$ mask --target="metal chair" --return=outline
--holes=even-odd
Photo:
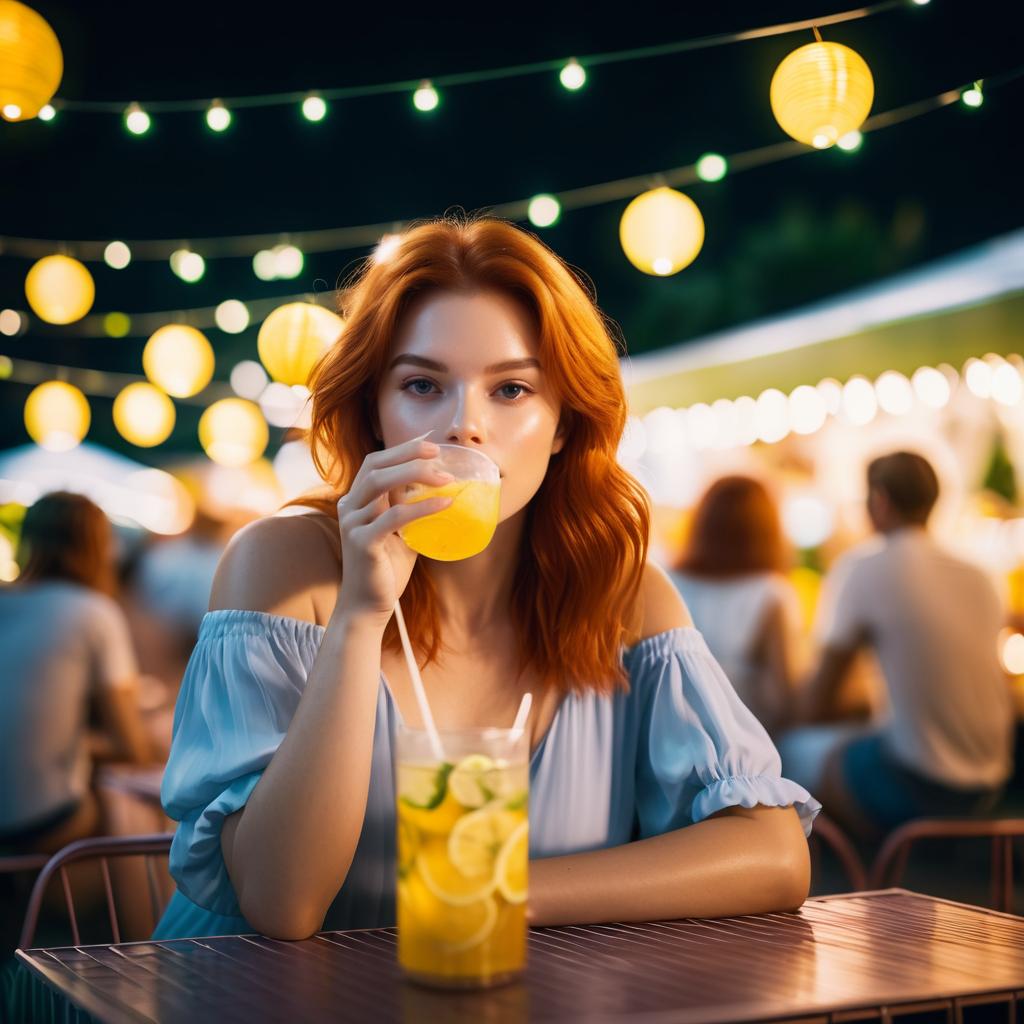
[[[133,857],[143,857],[151,909],[155,920],[159,918],[169,898],[154,869],[153,858],[158,855],[165,861],[173,838],[172,832],[155,834],[120,837],[93,837],[73,842],[50,857],[39,874],[31,893],[19,941],[19,948],[28,949],[33,943],[47,886],[56,875],[60,877],[74,945],[82,944],[67,866],[99,861],[105,894],[108,919],[115,944],[121,941],[121,932],[111,879],[109,860]]]
[[[823,813],[819,813],[814,822],[810,840],[813,859],[821,846],[829,848],[838,861],[850,884],[849,891],[862,891],[868,889],[867,872],[863,863],[852,842],[837,824]]]
[[[988,838],[992,839],[991,882],[991,904],[994,909],[1012,914],[1014,888],[1013,877],[1013,839],[1024,837],[1024,819],[922,819],[909,822],[897,828],[887,837],[872,867],[870,877],[872,888],[881,889],[897,883],[905,871],[912,845],[917,841],[939,839]]]

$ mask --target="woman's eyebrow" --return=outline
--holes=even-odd
[[[440,373],[447,373],[449,368],[444,364],[428,358],[409,354],[404,354],[396,357],[389,366],[389,370],[401,364],[405,364],[433,370]],[[490,374],[504,372],[516,369],[541,368],[539,360],[532,358],[520,358],[501,362],[485,367],[484,374]]]

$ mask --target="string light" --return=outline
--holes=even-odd
[[[413,97],[413,101],[415,108],[421,112],[428,112],[432,111],[438,107],[440,100],[439,94],[432,84],[430,80],[424,79],[416,90]]]
[[[220,133],[226,130],[230,125],[232,121],[232,116],[231,111],[226,108],[221,100],[215,98],[212,102],[206,114],[206,122],[209,128],[216,133]]]
[[[528,218],[533,225],[539,227],[548,227],[554,225],[559,220],[561,213],[561,205],[556,197],[549,194],[539,194],[530,200],[528,208]]]
[[[121,436],[135,446],[148,448],[161,444],[172,432],[176,418],[174,404],[163,391],[151,384],[144,382],[137,382],[128,385],[118,394],[113,403],[112,415],[115,426]]]
[[[233,467],[249,465],[263,454],[269,441],[269,431],[265,420],[258,406],[251,402],[240,398],[227,398],[215,402],[206,409],[200,419],[198,429],[200,443],[209,458],[218,464]]]
[[[24,408],[24,421],[28,433],[37,444],[50,451],[69,451],[78,445],[87,433],[91,419],[90,406],[84,394],[75,386],[63,381],[52,380],[43,383],[33,389],[26,400]]]
[[[41,121],[48,122],[53,121],[56,116],[56,110],[52,104],[45,104],[40,110],[37,116]]]
[[[698,160],[695,166],[696,174],[704,182],[715,182],[721,180],[726,175],[728,168],[727,160],[718,153],[706,153]]]
[[[131,318],[122,312],[112,311],[104,315],[104,330],[107,335],[112,338],[122,338],[127,336],[131,330]]]
[[[124,117],[126,129],[133,135],[140,136],[148,132],[151,126],[151,118],[141,106],[136,102],[132,102],[125,111]]]
[[[303,116],[310,122],[318,122],[323,120],[327,112],[327,104],[321,96],[312,92],[304,99],[301,107]]]
[[[972,85],[961,92],[961,99],[964,104],[971,108],[979,108],[983,103],[984,99],[982,87],[982,80],[977,80]]]
[[[37,261],[28,272],[25,282],[26,295],[33,311],[43,320],[51,324],[66,325],[81,319],[91,309],[95,296],[95,287],[93,279],[86,267],[76,259],[60,254],[54,254]]]
[[[559,78],[563,87],[570,91],[577,91],[586,83],[587,75],[585,68],[578,62],[576,58],[570,58],[562,68],[559,73]]]
[[[696,258],[703,244],[705,231],[703,219],[695,203],[686,195],[667,187],[660,187],[644,193],[632,200],[626,208],[620,220],[620,242],[627,257],[638,269],[656,276],[666,276],[682,270]]]
[[[201,255],[186,249],[180,249],[173,252],[169,260],[172,271],[181,279],[189,283],[194,283],[200,280],[205,272],[205,261]]]
[[[267,374],[260,363],[252,360],[243,360],[233,367],[230,376],[230,386],[239,397],[252,400],[256,400],[267,386],[268,382]]]
[[[18,312],[12,309],[5,309],[0,312],[0,334],[10,337],[18,336],[22,326],[22,317]]]
[[[192,396],[203,390],[212,378],[215,366],[213,349],[205,336],[195,328],[180,324],[171,324],[158,329],[149,339],[143,351],[142,362],[146,377],[168,394],[182,398]]]
[[[934,409],[942,409],[948,402],[951,395],[950,383],[942,372],[932,367],[921,367],[914,372],[911,382],[918,399],[925,405]]]
[[[249,312],[244,303],[238,300],[231,299],[221,302],[215,309],[215,321],[219,329],[226,333],[235,334],[241,333],[248,327],[250,320]]]
[[[854,152],[860,149],[863,143],[863,134],[858,130],[853,130],[843,135],[838,139],[836,144],[839,149],[848,152]]]
[[[36,117],[42,107],[50,101],[59,85],[63,72],[63,55],[59,41],[52,28],[42,16],[23,3],[4,0],[0,5],[0,111],[5,119],[12,121],[26,120]]]
[[[113,241],[106,246],[104,253],[104,261],[110,267],[116,270],[124,269],[131,263],[131,251],[128,245],[121,241]]]

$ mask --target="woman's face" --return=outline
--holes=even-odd
[[[561,450],[563,441],[559,429],[559,404],[550,391],[538,355],[538,343],[529,317],[517,302],[498,292],[437,292],[414,304],[400,324],[378,395],[377,406],[381,439],[387,448],[426,433],[431,441],[479,449],[497,463],[502,475],[500,519],[505,520],[524,508],[540,487],[551,455]]]

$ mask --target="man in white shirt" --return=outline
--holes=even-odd
[[[998,595],[985,572],[941,549],[925,529],[940,488],[933,468],[923,457],[906,451],[875,459],[868,468],[868,512],[878,536],[841,558],[826,582],[818,615],[823,653],[803,696],[803,719],[813,721],[829,703],[861,647],[872,647],[886,681],[890,706],[888,718],[877,728],[838,745],[826,759],[819,796],[827,813],[860,836],[871,837],[914,817],[984,814],[994,806],[1012,770],[1013,710],[1010,687],[997,658],[997,640],[1003,617]]]

